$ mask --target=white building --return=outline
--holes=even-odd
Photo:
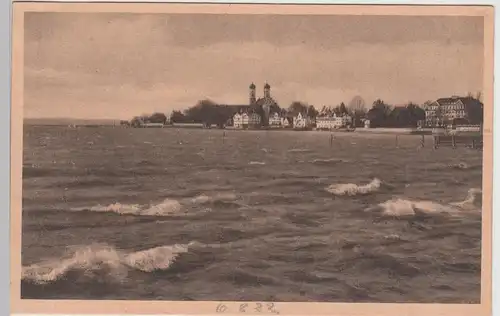
[[[287,117],[281,117],[281,125],[282,127],[286,127],[290,126],[290,123]]]
[[[336,125],[337,118],[332,116],[320,116],[322,117],[317,117],[316,124],[316,128],[320,130],[327,130],[334,129]]]
[[[233,117],[233,127],[236,128],[241,128],[243,127],[242,120],[242,115],[240,113],[236,113]]]
[[[321,116],[316,119],[316,127],[317,129],[326,130],[336,129],[344,127],[352,124],[352,119],[349,115],[338,116],[334,114],[333,115],[327,116]]]
[[[233,124],[234,128],[247,128],[249,124],[249,116],[245,113],[239,114],[241,113],[236,113],[233,117]]]
[[[279,113],[275,112],[275,113],[270,114],[269,119],[269,126],[272,127],[281,127],[282,125],[282,119]]]
[[[248,123],[247,123],[250,128],[256,128],[261,126],[261,123],[262,119],[260,115],[256,113],[252,113],[246,117],[248,117]]]
[[[294,116],[293,121],[293,127],[297,129],[300,129],[312,127],[313,121],[310,117],[301,113],[297,114],[299,115]]]

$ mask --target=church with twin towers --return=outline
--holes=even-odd
[[[248,105],[232,105],[232,107],[235,107],[237,112],[241,114],[243,113],[250,114],[256,113],[262,117],[262,124],[266,126],[269,122],[270,113],[278,112],[280,110],[278,104],[273,98],[271,94],[271,88],[270,84],[266,82],[263,87],[263,95],[260,97],[257,96],[256,84],[252,83],[250,84],[249,89],[249,100]]]

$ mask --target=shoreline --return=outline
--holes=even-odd
[[[367,128],[361,127],[353,130],[341,129],[328,130],[306,129],[282,128],[254,128],[248,129],[236,128],[229,126],[221,129],[216,127],[210,128],[204,128],[203,124],[189,123],[174,123],[169,125],[159,126],[135,127],[130,126],[103,124],[87,124],[77,125],[55,124],[25,124],[25,126],[40,127],[58,127],[74,129],[79,128],[106,128],[137,129],[163,129],[167,128],[190,129],[203,129],[224,131],[261,132],[298,132],[342,134],[355,134],[359,135],[363,134],[372,135],[411,135],[420,136],[424,135],[429,136],[440,136],[440,134],[434,134],[432,128],[416,129],[418,128]],[[475,132],[469,132],[463,131],[455,133],[455,136],[480,136]]]

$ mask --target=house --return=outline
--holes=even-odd
[[[314,120],[306,115],[307,114],[299,113],[297,115],[293,117],[293,127],[296,129],[304,129],[311,128],[314,122]]]
[[[279,113],[275,112],[269,115],[269,127],[274,128],[281,127],[282,125],[282,119]]]
[[[463,97],[454,96],[447,98],[441,98],[425,106],[425,126],[431,126],[442,125],[454,122],[458,120],[473,120],[477,118],[470,117],[469,113],[478,111],[482,112],[482,103],[478,100],[471,97]]]
[[[249,128],[260,128],[261,126],[262,119],[260,115],[254,112],[249,115],[247,115],[248,125]]]
[[[242,118],[242,114],[238,113],[236,113],[233,117],[233,127],[236,128],[243,128]]]
[[[335,128],[337,119],[333,116],[318,116],[316,120],[316,128],[319,130],[330,130]]]
[[[171,114],[168,114],[167,116],[166,114],[165,125],[171,125],[172,123],[172,118]]]
[[[338,115],[334,114],[332,115],[323,115],[317,118],[316,121],[316,128],[322,130],[329,130],[349,126],[352,124],[352,118],[348,115],[336,116]]]
[[[291,126],[293,122],[290,122],[290,119],[288,117],[284,116],[285,117],[281,117],[281,126],[284,128],[286,128]]]
[[[248,128],[249,124],[249,118],[248,114],[244,113],[236,113],[233,117],[233,127],[239,129]]]

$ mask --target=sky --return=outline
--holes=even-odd
[[[73,13],[30,12],[25,14],[25,98],[24,113],[27,118],[59,117],[93,119],[129,119],[136,115],[183,110],[206,98],[225,104],[247,104],[249,83],[256,83],[258,96],[262,96],[264,83],[271,84],[271,94],[281,107],[288,107],[292,101],[306,102],[317,107],[347,103],[355,96],[361,96],[368,107],[378,97],[391,104],[399,105],[411,101],[419,104],[436,98],[482,91],[484,55],[483,54],[483,17],[426,16],[266,15]]]

